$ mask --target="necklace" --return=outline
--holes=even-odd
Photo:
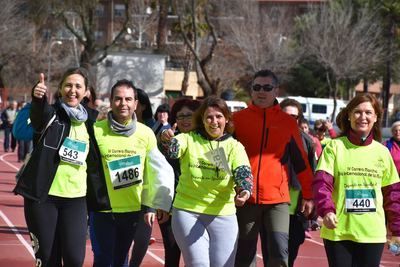
[[[215,159],[219,159],[219,155],[217,154],[218,155],[213,154],[214,161],[215,161],[214,163],[216,167],[215,169],[217,177],[218,179],[219,175],[219,168],[217,162],[219,162]],[[211,151],[215,151],[210,140],[209,139],[209,143],[211,150]],[[216,148],[218,151],[219,147],[219,143],[221,142],[217,141],[217,148]]]

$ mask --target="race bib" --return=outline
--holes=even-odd
[[[111,180],[113,187],[116,190],[122,188],[128,187],[142,182],[141,178],[140,169],[140,155],[134,155],[136,156],[129,157],[107,162],[108,167]]]
[[[357,213],[376,212],[376,197],[375,190],[371,189],[346,189],[346,211],[349,213]]]
[[[59,154],[61,161],[73,164],[74,165],[79,165],[79,166],[83,165],[86,159],[86,148],[87,144],[85,142],[72,139],[68,137],[64,140],[64,141],[59,151]]]
[[[219,148],[212,150],[206,153],[205,154],[206,158],[213,164],[218,168],[223,170],[229,174],[229,175],[233,175],[232,174],[230,170],[224,150],[222,147],[219,147]]]

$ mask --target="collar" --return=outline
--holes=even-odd
[[[352,143],[358,146],[366,146],[372,143],[373,139],[373,134],[371,131],[370,133],[363,141],[362,136],[351,129],[347,135],[348,140]]]
[[[279,110],[281,110],[279,103],[276,98],[272,106],[266,108],[262,108],[251,103],[249,106],[250,109],[255,111],[258,112],[262,112],[264,111],[271,112]]]
[[[232,135],[228,133],[226,133],[220,137],[216,139],[209,139],[208,135],[203,131],[201,130],[197,130],[196,133],[203,137],[205,139],[211,141],[223,141],[231,137]]]

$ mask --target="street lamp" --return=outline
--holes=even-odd
[[[47,79],[47,83],[49,86],[49,90],[48,94],[49,96],[48,102],[51,103],[52,103],[52,94],[50,85],[51,79],[51,69],[52,51],[52,47],[57,44],[57,45],[61,45],[62,43],[63,42],[59,40],[56,40],[52,41],[49,47],[48,60],[48,68]]]

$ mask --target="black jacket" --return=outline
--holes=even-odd
[[[39,99],[32,96],[32,108],[30,118],[35,131],[34,136],[34,147],[31,157],[19,179],[14,191],[15,194],[19,194],[26,198],[41,202],[46,200],[60,161],[59,152],[60,147],[70,132],[71,121],[65,111],[58,102],[52,105],[48,105],[46,97]],[[89,152],[86,160],[87,166],[87,204],[89,210],[111,210],[110,201],[107,192],[107,188],[102,166],[97,147],[95,143],[93,125],[96,120],[96,112],[85,107],[88,111],[88,119],[85,123],[90,138],[89,145]],[[41,132],[46,126],[55,113],[56,117],[54,121],[48,128],[45,133],[43,138],[39,140]]]

